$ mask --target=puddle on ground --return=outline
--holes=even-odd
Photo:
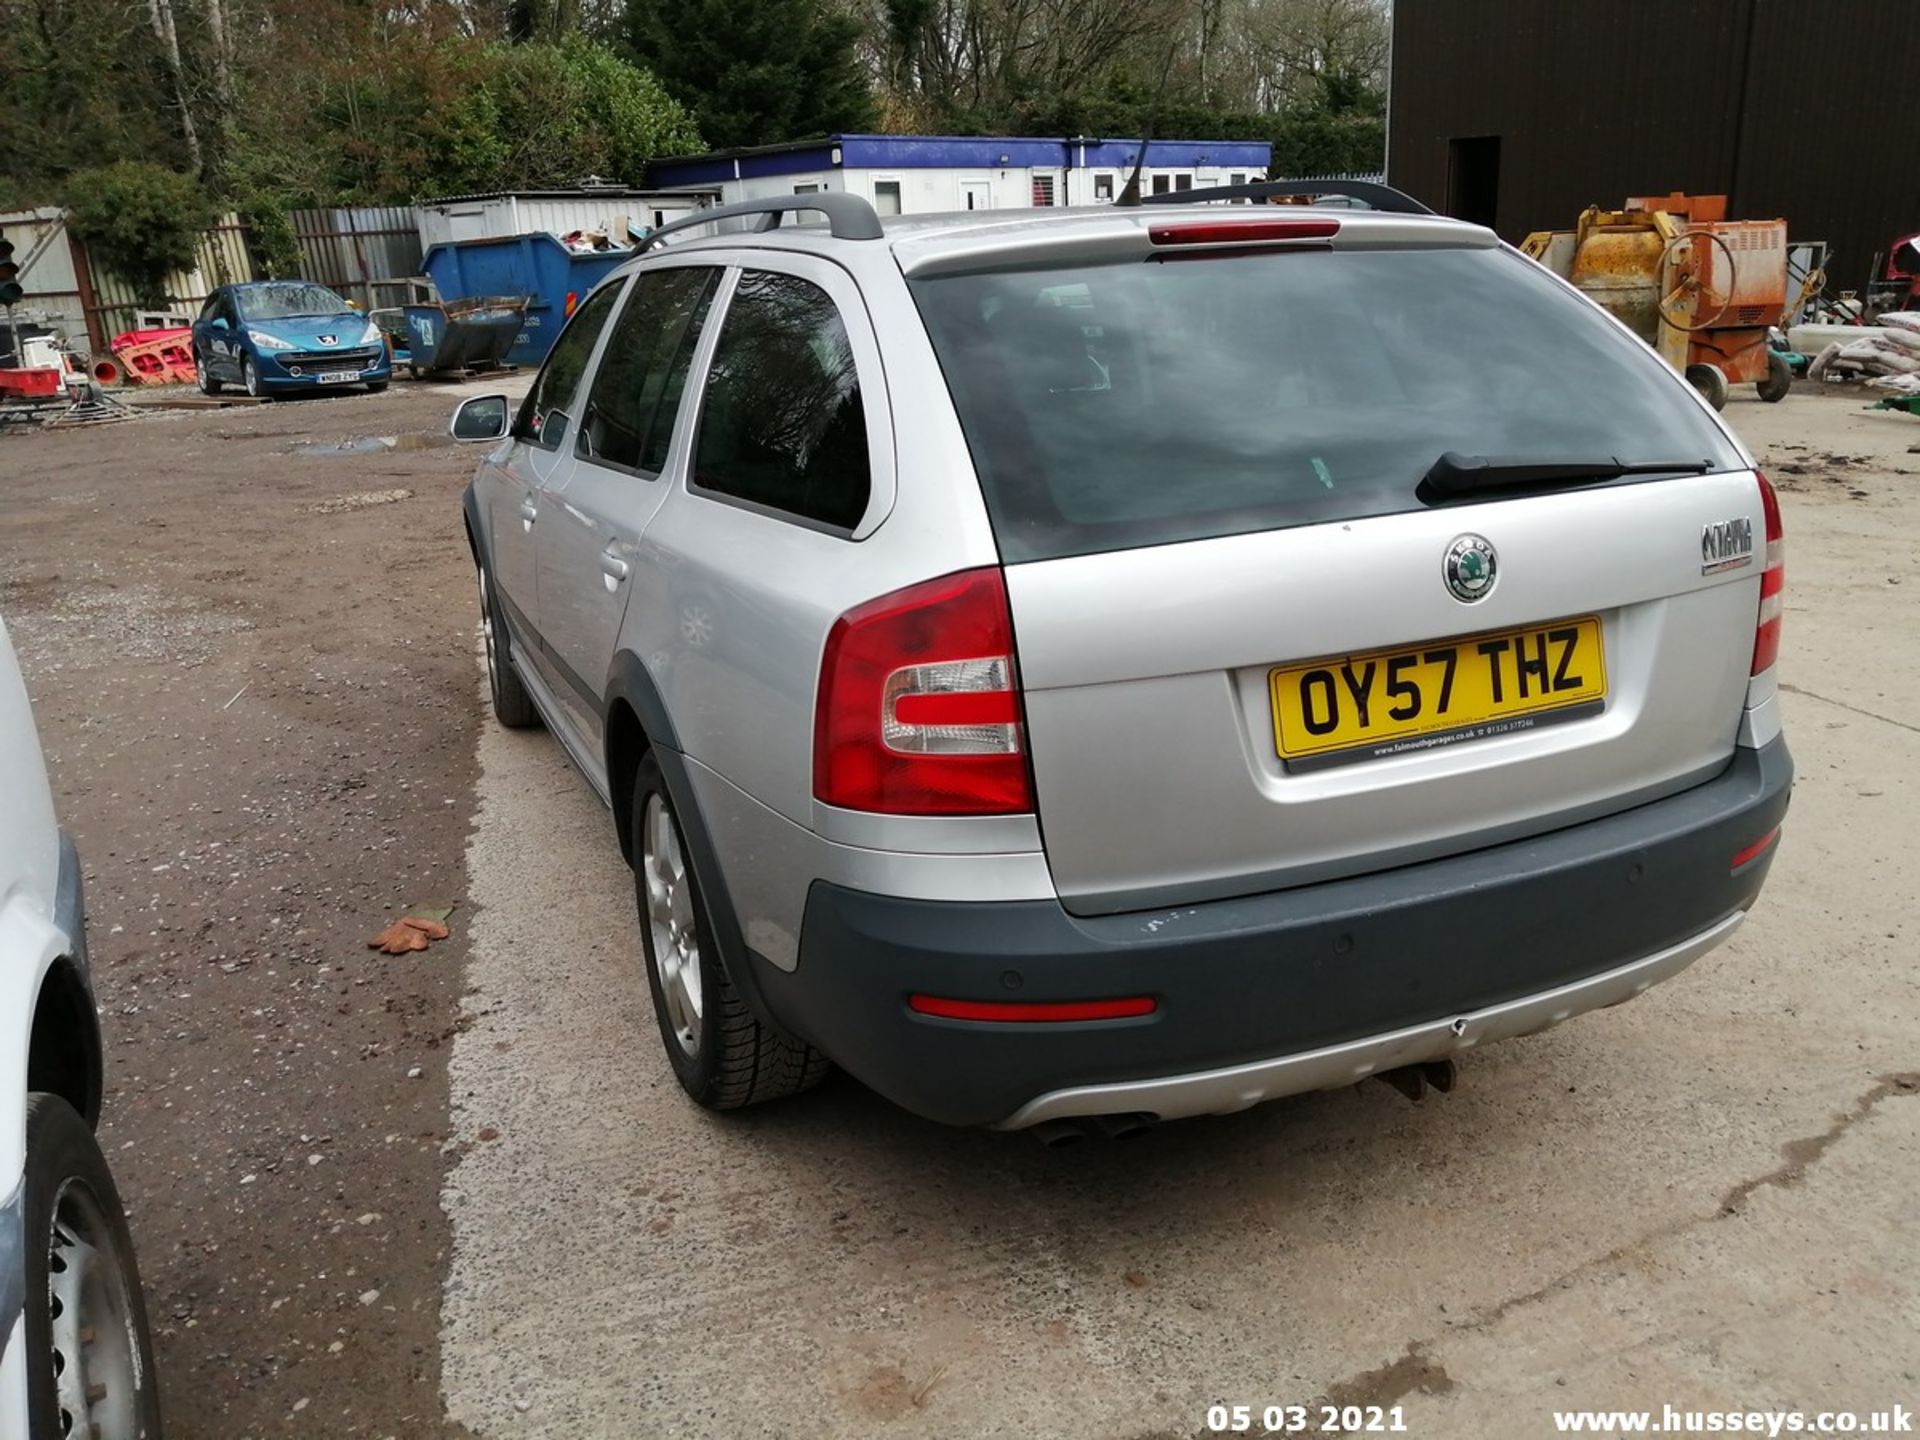
[[[333,443],[311,443],[294,446],[291,453],[306,456],[348,456],[441,448],[455,443],[450,435],[434,433],[417,433],[394,436],[364,436]]]

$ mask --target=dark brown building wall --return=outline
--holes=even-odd
[[[1920,4],[1908,0],[1396,0],[1388,169],[1390,181],[1439,209],[1449,209],[1449,165],[1455,139],[1500,137],[1495,228],[1514,242],[1535,229],[1567,228],[1588,204],[1616,206],[1635,194],[1728,193],[1736,218],[1787,218],[1791,238],[1829,241],[1836,285],[1863,287],[1873,256],[1893,235],[1920,229],[1920,99]]]

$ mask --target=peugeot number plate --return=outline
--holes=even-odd
[[[1605,706],[1607,686],[1601,624],[1594,616],[1277,668],[1269,676],[1277,753],[1291,771],[1404,754],[1500,735],[1599,713]]]
[[[334,372],[324,372],[318,375],[319,382],[324,384],[345,383],[356,381],[359,377],[357,371],[336,371]]]

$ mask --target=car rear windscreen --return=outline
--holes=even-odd
[[[963,425],[1005,562],[1012,563],[1420,509],[1419,480],[1444,452],[1538,460],[1706,461],[1716,471],[1741,464],[1722,434],[1654,354],[1522,257],[1492,248],[1247,252],[926,277],[910,282]]]

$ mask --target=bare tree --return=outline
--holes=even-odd
[[[152,27],[161,46],[174,92],[175,103],[179,113],[183,140],[193,167],[198,172],[203,166],[203,155],[187,91],[185,71],[171,0],[148,0]]]
[[[869,34],[878,51],[872,68],[896,94],[912,95],[937,110],[996,110],[1024,97],[1061,93],[1094,83],[1120,59],[1156,50],[1161,39],[1184,25],[1190,0],[1170,4],[1165,0],[869,0]]]
[[[1383,84],[1390,43],[1390,30],[1386,0],[1252,0],[1241,13],[1239,39],[1255,80],[1255,101],[1262,110],[1277,110],[1288,104],[1313,98],[1331,81],[1377,86]]]

